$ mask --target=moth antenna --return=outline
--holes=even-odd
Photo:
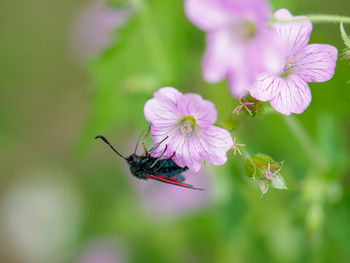
[[[122,158],[126,160],[128,160],[118,152],[110,143],[104,136],[100,135],[99,135],[95,137],[95,139],[99,139],[98,138],[105,142],[109,147],[110,145],[110,148]]]

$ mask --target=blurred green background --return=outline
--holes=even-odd
[[[349,156],[350,112],[349,61],[339,60],[334,78],[326,83],[310,83],[313,99],[309,108],[301,115],[295,117],[310,135],[316,150],[327,161],[323,163],[308,154],[308,147],[300,143],[278,113],[252,119],[244,114],[232,120],[237,125],[234,133],[251,154],[264,153],[285,164],[282,172],[289,190],[272,189],[262,197],[259,188],[243,174],[244,158],[229,151],[229,159],[226,165],[217,168],[206,163],[199,174],[187,173],[187,180],[197,186],[207,188],[205,192],[182,189],[154,182],[141,182],[131,176],[124,161],[116,156],[102,143],[93,139],[96,134],[104,134],[125,155],[131,153],[138,137],[147,126],[143,113],[143,105],[160,86],[173,86],[184,92],[197,92],[216,103],[219,113],[218,126],[232,118],[232,111],[239,103],[230,96],[226,82],[215,85],[206,84],[201,78],[201,59],[205,47],[204,34],[185,18],[182,1],[151,0],[147,1],[110,0],[108,8],[103,1],[67,0],[56,1],[29,0],[25,1],[1,1],[0,6],[1,61],[0,80],[1,84],[0,107],[0,262],[65,262],[94,263],[137,262],[350,262],[350,161]],[[288,8],[293,14],[324,13],[350,15],[350,2],[339,0],[329,1],[273,0],[273,9]],[[310,43],[331,43],[340,51],[344,48],[337,24],[315,24]]]

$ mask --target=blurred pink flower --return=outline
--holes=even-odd
[[[277,23],[273,28],[275,35],[285,44],[284,55],[284,61],[279,67],[279,71],[269,71],[259,74],[256,85],[250,91],[251,95],[257,99],[264,101],[270,101],[271,106],[281,113],[287,115],[294,113],[302,113],[309,105],[311,101],[311,93],[309,88],[307,82],[323,82],[332,78],[335,70],[338,51],[334,46],[323,44],[308,44],[312,28],[312,24],[309,20],[304,22],[288,23],[289,24]],[[281,9],[275,12],[275,17],[280,20],[289,20],[294,18],[287,9]]]
[[[155,218],[174,217],[192,213],[207,208],[213,201],[212,182],[205,172],[201,171],[200,173],[195,173],[187,171],[182,174],[186,177],[186,182],[198,187],[206,189],[206,191],[200,191],[191,189],[187,189],[180,187],[152,181],[137,180],[133,180],[133,182],[139,195],[141,204],[147,213]]]
[[[206,81],[212,83],[217,83],[227,77],[231,91],[234,96],[239,98],[245,96],[250,88],[254,85],[257,74],[273,67],[277,63],[273,61],[278,58],[278,43],[275,42],[272,32],[267,29],[267,23],[271,13],[268,3],[264,0],[186,0],[185,5],[185,10],[188,18],[197,26],[201,29],[207,32],[206,41],[207,45],[203,61],[203,74]]]
[[[129,10],[123,10],[110,7],[106,4],[107,0],[96,0],[81,10],[73,24],[70,34],[71,47],[75,55],[84,60],[88,59],[95,56],[104,48],[110,44],[117,38],[111,34],[117,27],[122,25],[127,19],[129,15]]]
[[[154,93],[154,97],[146,102],[144,109],[144,113],[147,121],[151,123],[151,132],[154,144],[156,145],[165,138],[168,137],[153,153],[154,156],[159,156],[168,145],[163,157],[169,157],[173,156],[173,160],[181,167],[187,166],[192,171],[199,171],[202,163],[200,159],[204,159],[215,165],[223,165],[227,160],[226,152],[233,147],[233,141],[230,133],[226,130],[213,125],[217,118],[217,112],[215,106],[212,102],[203,99],[200,95],[191,93],[183,94],[174,88],[170,87],[164,87]]]

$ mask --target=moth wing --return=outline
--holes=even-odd
[[[179,186],[196,190],[204,190],[206,189],[196,188],[192,186],[192,185],[177,181],[173,179],[171,179],[175,177],[169,178],[163,175],[154,175],[146,174],[147,178],[154,180],[156,180],[161,182],[170,184]]]

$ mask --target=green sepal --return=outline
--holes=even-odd
[[[286,183],[283,177],[279,171],[280,171],[284,163],[276,162],[270,157],[264,154],[257,154],[249,158],[248,158],[245,164],[245,172],[248,177],[257,182],[263,194],[265,194],[268,190],[270,186],[277,189],[287,189]],[[274,177],[271,179],[267,178],[265,174],[270,173]]]
[[[283,177],[280,173],[277,173],[275,178],[274,181],[271,181],[271,187],[275,188],[276,189],[288,189],[286,185],[286,183]]]
[[[343,50],[342,54],[342,58],[345,59],[350,59],[350,38],[347,34],[344,28],[343,23],[340,23],[340,28],[341,36],[343,40],[344,44],[347,47]]]

